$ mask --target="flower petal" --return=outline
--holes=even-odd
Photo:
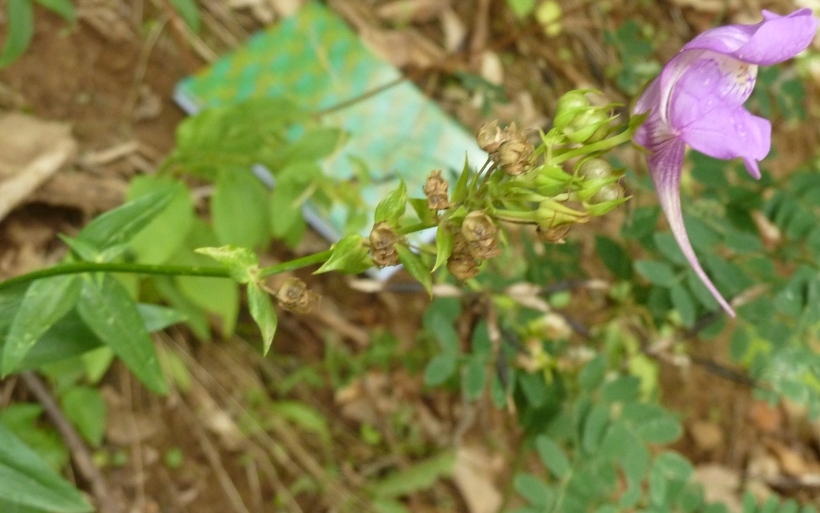
[[[723,297],[709,278],[699,263],[689,240],[684,223],[680,200],[680,182],[685,146],[684,142],[679,139],[670,139],[667,143],[657,148],[647,159],[651,175],[653,179],[660,204],[668,221],[672,232],[682,252],[698,277],[721,306],[730,316],[734,317],[735,313],[729,304]]]
[[[801,9],[786,16],[782,16],[763,10],[764,21],[754,25],[729,25],[711,29],[697,36],[683,47],[683,50],[696,49],[703,49],[727,55],[747,63],[762,65],[770,65],[788,60],[807,48],[817,31],[818,22],[810,9]]]
[[[768,120],[753,115],[741,107],[713,109],[706,117],[696,118],[680,131],[682,139],[694,149],[711,157],[726,160],[742,157],[749,172],[757,180],[761,176],[756,162],[761,160],[768,154],[771,144],[771,125]]]

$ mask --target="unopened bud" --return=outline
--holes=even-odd
[[[556,110],[553,122],[554,127],[560,129],[564,129],[580,114],[592,108],[590,103],[585,94],[580,91],[574,90],[566,93],[559,98],[556,104]]]
[[[590,198],[589,203],[594,204],[599,204],[618,200],[624,197],[624,189],[619,183],[613,183],[604,186]]]
[[[277,293],[276,297],[280,305],[287,310],[296,313],[308,313],[319,300],[319,296],[315,293],[309,290],[303,281],[294,277],[287,278]]]
[[[613,171],[611,165],[603,159],[593,158],[585,161],[578,167],[578,175],[587,179],[592,179],[607,178],[613,175]]]
[[[372,229],[369,237],[371,258],[376,265],[380,267],[398,265],[399,261],[398,251],[396,250],[395,245],[398,241],[398,236],[392,227],[387,222],[383,222],[376,223]]]
[[[609,118],[606,113],[596,108],[590,108],[590,109],[576,116],[568,125],[564,130],[564,134],[571,142],[579,144],[597,142],[604,139],[609,134]]]
[[[555,228],[561,226],[579,223],[586,223],[589,219],[589,215],[584,212],[580,212],[554,200],[543,200],[540,204],[535,217],[538,225],[545,228]]]
[[[427,178],[423,190],[427,200],[429,210],[442,210],[449,207],[448,190],[449,185],[447,180],[443,178],[441,170],[433,170]]]
[[[505,137],[498,125],[498,121],[494,120],[483,125],[479,130],[477,137],[477,142],[480,148],[488,153],[493,153],[497,151]]]

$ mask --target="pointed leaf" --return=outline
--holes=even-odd
[[[38,280],[29,286],[11,325],[3,352],[2,369],[2,375],[8,375],[23,360],[36,341],[69,311],[74,307],[79,296],[80,288],[80,277],[76,275],[64,275]]]
[[[66,21],[73,24],[76,20],[76,15],[73,3],[69,0],[35,0],[38,4],[54,12],[60,16]]]
[[[201,24],[198,7],[194,0],[170,0],[171,4],[192,31],[195,33],[199,32]]]
[[[271,346],[274,335],[277,327],[278,319],[271,300],[267,292],[254,283],[249,283],[247,287],[248,303],[251,315],[262,332],[263,342],[263,354],[267,354]]]
[[[268,212],[268,192],[260,180],[247,169],[232,167],[219,170],[211,202],[214,229],[220,244],[241,246],[252,248],[260,246],[269,240]]]
[[[254,279],[257,273],[258,267],[258,257],[254,252],[247,248],[229,245],[220,247],[209,247],[199,248],[194,251],[197,253],[202,254],[210,257],[222,264],[227,268],[232,278],[239,283],[248,283]]]
[[[437,252],[436,257],[436,261],[433,267],[432,271],[434,271],[447,262],[452,252],[454,240],[454,234],[444,226],[440,225],[437,230],[436,235],[436,248]]]
[[[396,226],[398,221],[405,212],[407,201],[407,191],[405,183],[402,179],[398,186],[387,194],[377,205],[374,214],[374,222],[386,222],[392,226]]]
[[[395,247],[398,253],[400,261],[411,275],[422,284],[427,292],[432,296],[432,277],[430,269],[425,264],[420,257],[406,246],[398,243]]]
[[[80,493],[60,477],[32,450],[11,433],[4,425],[0,422],[0,498],[13,504],[61,513],[83,513],[92,511],[91,506],[84,501]]]
[[[22,55],[28,47],[34,32],[33,6],[30,0],[7,0],[7,33],[5,42],[0,57],[0,67],[6,67]]]
[[[319,274],[331,271],[339,271],[351,274],[357,274],[363,272],[373,266],[368,249],[364,244],[364,238],[358,234],[352,234],[343,238],[332,247],[333,251],[331,255],[328,259],[314,274]]]
[[[75,239],[91,245],[100,251],[129,242],[131,238],[153,221],[167,206],[176,194],[176,190],[165,190],[147,194],[127,203],[98,217],[83,228]]]
[[[125,364],[146,387],[159,394],[167,394],[167,385],[157,358],[156,350],[133,300],[123,286],[111,275],[85,276],[77,309],[83,320],[97,337],[107,345],[122,359]]]

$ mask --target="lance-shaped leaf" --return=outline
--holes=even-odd
[[[258,269],[258,257],[254,252],[247,248],[229,245],[220,247],[207,247],[195,249],[195,252],[208,256],[212,258],[225,266],[233,279],[240,283],[248,283],[255,279]]]
[[[123,286],[111,275],[84,276],[80,299],[77,306],[78,312],[83,320],[97,337],[111,348],[114,352],[145,386],[156,393],[163,394],[167,393],[167,385],[158,361],[156,350],[148,333],[135,303]]]
[[[263,353],[267,354],[271,346],[272,342],[278,323],[278,319],[271,300],[267,292],[260,287],[255,283],[249,283],[247,287],[247,294],[248,304],[251,315],[261,331],[263,338]]]

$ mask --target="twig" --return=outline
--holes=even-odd
[[[109,488],[102,474],[93,462],[91,453],[74,428],[63,414],[61,409],[40,378],[32,372],[23,372],[19,376],[37,400],[43,407],[46,414],[57,429],[68,448],[79,472],[89,483],[100,513],[120,513],[121,509],[108,493]]]

